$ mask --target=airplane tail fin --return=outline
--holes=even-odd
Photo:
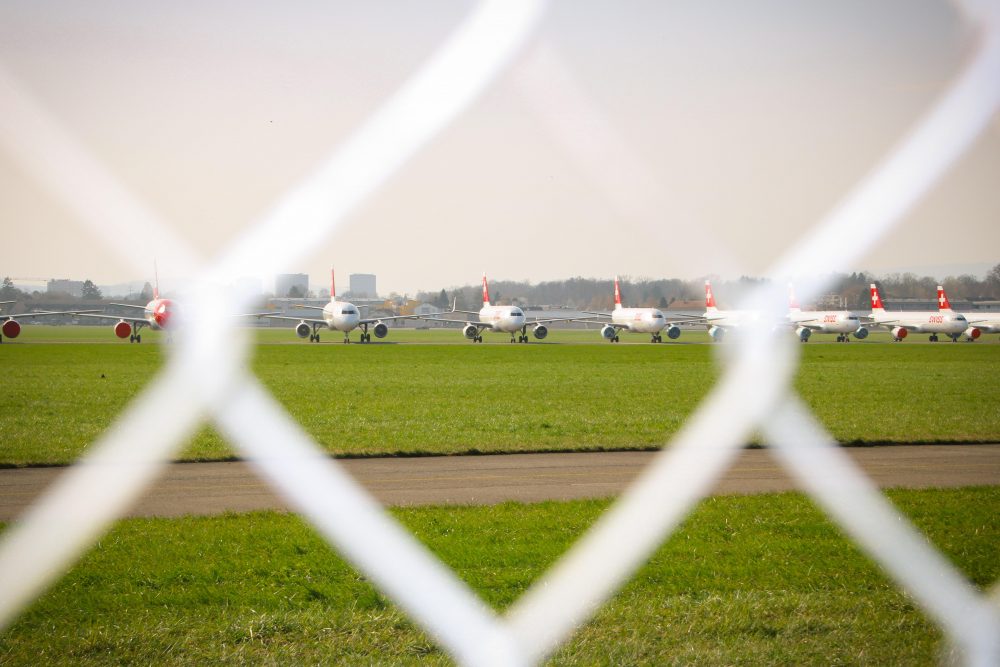
[[[483,306],[487,306],[491,305],[490,300],[488,289],[488,283],[486,274],[484,272],[482,280]]]
[[[870,283],[871,299],[871,305],[873,311],[884,311],[884,307],[878,288],[873,282],[871,285]]]
[[[939,311],[952,311],[949,300],[942,285],[937,285],[937,298],[939,306]]]
[[[615,276],[614,285],[614,309],[618,310],[622,308],[620,288],[618,276]]]
[[[331,267],[331,280],[330,297],[331,301],[336,301],[335,274],[334,269],[335,268]]]
[[[710,281],[706,280],[705,283],[705,290],[706,300],[705,305],[707,311],[713,311],[717,310],[715,299],[712,290],[711,286]]]
[[[157,262],[154,257],[154,279],[153,296],[154,300],[159,299],[158,272]]]
[[[800,305],[796,298],[794,286],[793,284],[789,283],[789,306],[790,310],[794,312],[798,312],[801,310]]]

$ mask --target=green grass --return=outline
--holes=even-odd
[[[268,513],[207,518],[123,520],[52,589],[31,607],[0,639],[0,662],[7,664],[158,664],[253,663],[440,664],[449,659],[364,578],[336,556],[297,516]],[[898,589],[800,494],[708,498],[614,599],[572,637],[553,659],[554,664],[932,664],[944,650],[940,633]],[[393,514],[499,612],[507,608],[606,509],[607,501],[394,510]],[[889,492],[890,497],[975,585],[984,589],[1000,578],[1000,487]]]
[[[389,339],[404,343],[371,345],[313,344],[296,340],[290,330],[262,330],[252,369],[295,419],[327,450],[338,455],[363,455],[623,449],[657,447],[668,441],[710,390],[718,375],[711,344],[648,344],[643,336],[630,337],[637,344],[594,343],[595,332],[554,332],[544,344],[521,345],[464,343],[457,331],[393,331]],[[1000,402],[995,399],[995,379],[1000,371],[1000,344],[804,344],[797,388],[833,435],[844,443],[988,441],[1000,440]],[[0,428],[4,435],[0,465],[69,463],[102,433],[162,364],[162,345],[117,343],[105,328],[32,326],[14,343],[0,346],[5,396],[0,405]],[[233,456],[231,448],[207,426],[186,445],[179,459],[218,459]]]

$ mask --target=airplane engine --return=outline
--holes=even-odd
[[[808,327],[798,327],[795,332],[797,336],[801,342],[806,342],[810,339],[812,332]]]
[[[981,334],[981,330],[975,326],[971,326],[965,330],[964,334],[969,341],[973,341],[978,339]]]
[[[547,326],[540,324],[535,326],[532,332],[535,338],[541,340],[547,337],[548,331]]]
[[[725,330],[718,326],[713,326],[708,330],[709,336],[714,340],[712,341],[718,342],[722,340],[725,334]]]
[[[676,325],[672,325],[667,328],[665,332],[668,339],[674,340],[678,338],[681,334],[681,329]]]
[[[601,330],[601,336],[606,339],[609,340],[613,340],[616,334],[616,328],[610,325],[605,325]]]
[[[121,339],[128,338],[132,333],[132,328],[131,324],[123,320],[119,320],[113,327],[114,335]]]
[[[303,321],[295,326],[295,331],[296,335],[300,338],[307,338],[312,334],[312,330],[310,325],[304,321]]]
[[[373,331],[375,337],[380,339],[386,337],[388,333],[388,326],[384,323],[380,321],[375,324]]]
[[[859,327],[853,334],[856,339],[862,340],[866,338],[869,334],[868,328],[863,327]]]
[[[21,325],[15,320],[9,319],[4,322],[0,328],[2,331],[3,336],[13,339],[19,335],[21,330]]]
[[[891,334],[895,341],[899,341],[905,338],[908,334],[908,331],[905,327],[897,326],[892,328]]]
[[[475,339],[478,335],[478,329],[475,325],[467,324],[463,329],[463,334],[466,338],[471,339]]]

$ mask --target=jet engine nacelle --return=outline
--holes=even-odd
[[[21,325],[15,320],[9,319],[4,321],[0,330],[4,336],[12,339],[17,338],[21,330]]]
[[[380,321],[375,324],[373,328],[373,332],[376,338],[382,339],[386,337],[388,333],[388,326],[384,323]]]
[[[463,334],[466,338],[471,339],[475,339],[478,335],[478,329],[475,325],[467,324],[463,329]]]
[[[708,331],[709,336],[716,342],[718,342],[722,340],[725,334],[725,330],[718,326],[712,326]]]
[[[615,337],[616,333],[616,328],[610,325],[605,325],[601,330],[601,336],[607,340],[611,340]]]
[[[309,337],[312,333],[312,329],[310,325],[304,321],[303,321],[296,325],[295,330],[296,335],[300,338],[305,338]]]
[[[124,320],[120,320],[114,325],[113,329],[115,336],[121,339],[128,338],[132,333],[132,325]]]
[[[970,326],[969,328],[965,330],[964,334],[969,341],[973,341],[979,338],[982,332],[979,328],[974,326]]]
[[[866,338],[869,334],[868,328],[863,327],[859,327],[853,334],[856,339],[862,340]]]
[[[908,330],[904,327],[900,326],[892,327],[891,334],[895,341],[898,341],[906,338],[908,334]]]
[[[665,333],[668,339],[674,340],[678,338],[681,334],[681,330],[679,326],[675,325],[671,325],[666,329]]]
[[[810,339],[812,332],[808,327],[798,327],[795,332],[797,336],[801,342],[806,342]]]
[[[547,326],[540,324],[535,326],[532,333],[535,338],[539,340],[546,338],[548,331]]]

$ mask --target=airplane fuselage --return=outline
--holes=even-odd
[[[354,304],[344,301],[331,301],[325,305],[322,312],[328,328],[330,329],[347,333],[358,327],[360,322],[360,313],[358,309]]]
[[[634,333],[647,333],[654,334],[663,330],[666,325],[666,321],[661,311],[654,308],[623,308],[612,310],[611,317],[612,323]]]
[[[174,324],[173,319],[177,310],[176,305],[171,299],[156,298],[146,304],[144,311],[144,317],[148,323],[149,327],[154,330],[163,330],[171,328]]]
[[[862,326],[858,314],[848,311],[793,311],[788,314],[788,320],[794,324],[804,324],[818,333],[850,334],[856,332]]]
[[[501,306],[490,305],[482,307],[478,314],[480,323],[491,325],[491,330],[496,331],[510,333],[520,332],[525,324],[525,317],[523,312],[519,307],[513,306]]]
[[[902,327],[912,333],[944,334],[951,336],[956,336],[961,334],[969,328],[969,323],[965,316],[959,313],[934,311],[915,312],[899,311],[880,312],[873,310],[871,315],[874,323],[889,327]]]

